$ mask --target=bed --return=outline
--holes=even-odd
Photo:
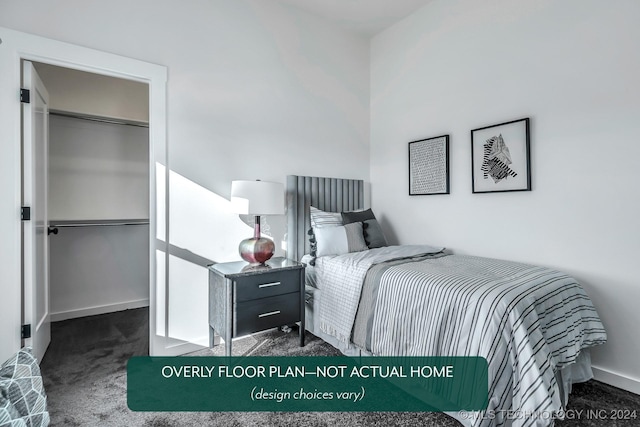
[[[448,413],[466,426],[519,425],[553,425],[553,418],[561,418],[572,384],[592,378],[589,348],[606,342],[606,332],[591,301],[577,281],[562,272],[535,265],[479,257],[455,255],[443,248],[424,245],[388,246],[380,242],[380,230],[372,210],[364,210],[364,183],[360,180],[296,176],[287,176],[288,255],[306,263],[306,324],[309,331],[348,355],[399,356],[483,356],[489,363],[489,403],[486,411],[473,413]]]

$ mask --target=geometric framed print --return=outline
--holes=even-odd
[[[449,194],[449,134],[436,137],[410,142],[408,147],[409,155],[409,195],[424,195]]]
[[[530,152],[530,141],[529,118],[525,118],[471,130],[472,176],[472,193],[480,193],[518,191],[531,191]]]

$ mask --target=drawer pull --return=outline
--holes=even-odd
[[[273,282],[259,285],[258,287],[261,288],[265,288],[273,286],[276,286],[281,284],[281,282],[277,281],[279,282]]]
[[[275,311],[271,311],[273,312],[264,313],[257,316],[260,318],[275,315],[279,314],[282,312],[279,310]]]

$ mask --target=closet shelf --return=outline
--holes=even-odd
[[[112,219],[104,220],[98,219],[100,220],[53,220],[49,221],[49,227],[84,227],[107,226],[117,226],[140,225],[149,225],[149,219]]]

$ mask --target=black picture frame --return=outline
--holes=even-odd
[[[449,165],[449,134],[435,137],[413,141],[408,143],[409,164],[409,196],[422,195],[427,195],[450,194]]]
[[[531,191],[530,129],[530,120],[529,117],[483,127],[471,130],[472,189],[472,193],[487,193],[521,191]]]

